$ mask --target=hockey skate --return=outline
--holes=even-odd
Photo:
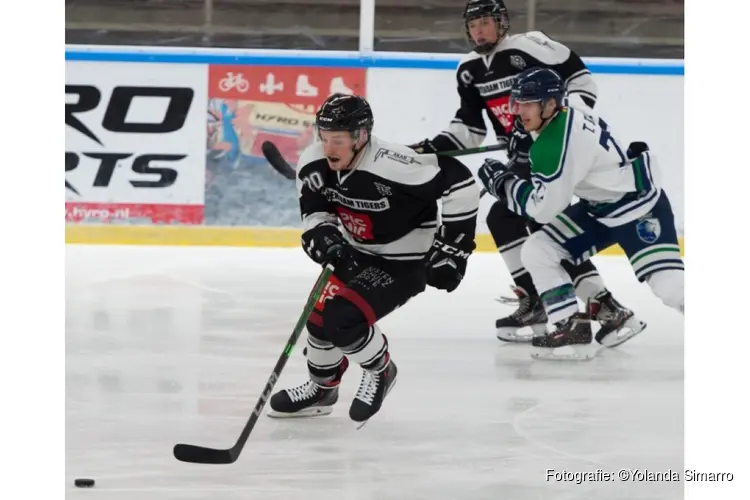
[[[398,369],[394,362],[390,359],[390,353],[385,355],[388,357],[383,367],[379,371],[369,370],[364,370],[358,391],[350,407],[349,416],[357,424],[355,428],[359,429],[365,425],[367,421],[379,411],[385,398],[394,386],[397,380]]]
[[[272,418],[288,418],[311,417],[328,415],[332,413],[333,407],[338,400],[339,385],[342,377],[348,366],[348,359],[344,358],[335,379],[327,384],[321,385],[312,380],[306,382],[294,388],[281,390],[272,396],[269,402],[271,408],[266,414]]]
[[[560,360],[591,360],[596,354],[597,348],[593,343],[590,314],[586,313],[578,313],[561,322],[557,323],[555,331],[541,336],[535,336],[532,340],[532,357],[537,359]]]
[[[516,287],[511,287],[516,296],[515,298],[501,297],[498,301],[507,305],[518,304],[517,310],[507,317],[501,318],[496,321],[496,335],[498,339],[507,342],[526,343],[531,342],[533,336],[538,335],[543,335],[546,331],[547,317],[542,303],[538,297],[534,298],[530,297],[522,288]],[[531,327],[531,334],[520,334],[518,331],[525,327]]]
[[[647,325],[645,322],[635,317],[634,313],[620,304],[612,295],[609,291],[605,291],[594,299],[591,304],[591,309],[592,319],[600,323],[601,327],[595,336],[596,341],[603,346],[609,348],[615,347],[627,341],[637,335],[645,329]]]

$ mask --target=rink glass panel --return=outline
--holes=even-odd
[[[359,45],[359,0],[66,0],[66,43],[151,45],[328,50],[356,50]],[[506,0],[510,15],[512,33],[539,29],[570,46],[585,56],[684,58],[684,0],[514,0]],[[468,49],[462,22],[463,0],[377,0],[375,10],[375,51],[463,52]]]
[[[539,30],[568,45],[584,57],[684,58],[684,0],[569,0],[564,2],[557,0],[505,0],[511,23],[511,33]],[[376,0],[375,31],[375,51],[463,52],[469,49],[464,30],[462,15],[465,3],[461,0]],[[344,3],[355,0],[338,0]]]
[[[358,46],[359,20],[358,0],[66,0],[66,43],[86,44],[175,46],[330,50],[356,50]]]

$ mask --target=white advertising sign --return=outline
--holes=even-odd
[[[208,74],[206,65],[137,63],[81,62],[67,61],[66,69],[66,221],[98,220],[110,222],[116,219],[141,220],[168,223],[201,223],[203,217],[206,131],[205,120]]]

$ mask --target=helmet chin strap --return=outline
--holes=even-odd
[[[367,139],[363,145],[357,149],[356,145],[356,141],[355,144],[352,148],[352,158],[348,164],[344,169],[344,170],[348,170],[350,169],[352,164],[356,158],[359,153],[369,144],[370,140],[370,136],[369,132],[368,135]],[[361,129],[360,132],[361,134]]]
[[[548,100],[544,100],[541,106],[540,113],[541,124],[535,131],[537,133],[546,126],[547,123],[555,117],[559,110],[559,108],[556,108],[549,118],[544,118],[544,108]]]

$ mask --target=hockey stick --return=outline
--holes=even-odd
[[[298,321],[259,399],[253,411],[235,444],[230,449],[216,449],[186,444],[178,444],[174,446],[173,453],[176,459],[184,462],[206,464],[228,464],[233,463],[237,460],[267,401],[271,395],[274,387],[300,336],[313,309],[334,269],[332,265],[328,263],[321,273],[308,299],[303,312]]]
[[[264,141],[261,148],[264,156],[270,165],[280,174],[287,179],[292,180],[296,179],[296,173],[289,163],[285,160],[276,146],[270,141]],[[484,153],[505,149],[507,147],[496,144],[495,145],[485,146],[474,148],[450,151],[436,153],[443,156],[452,156],[452,157]]]
[[[287,179],[292,180],[296,179],[296,172],[284,159],[277,147],[270,141],[264,141],[261,147],[263,155],[271,166],[280,174]]]

